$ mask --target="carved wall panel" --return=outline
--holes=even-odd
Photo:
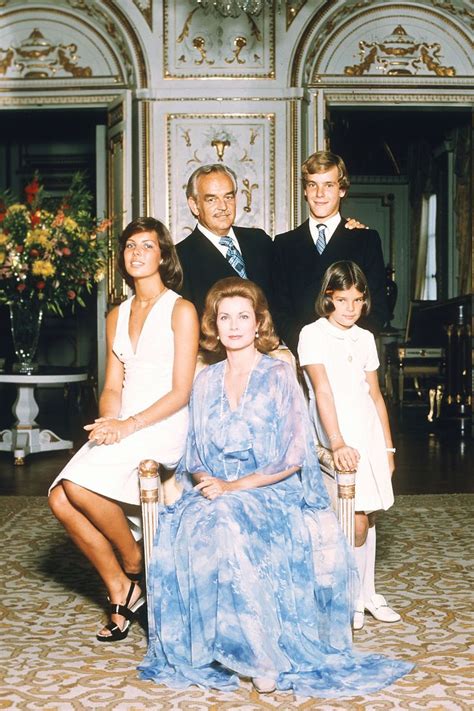
[[[224,77],[275,78],[274,55],[275,33],[274,24],[274,13],[265,6],[260,15],[256,17],[245,13],[236,18],[224,18],[211,11],[207,13],[192,0],[164,0],[164,52],[165,58],[164,73],[166,78],[183,79],[197,77]]]
[[[0,80],[24,80],[28,81],[58,79],[80,80],[94,83],[105,82],[116,85],[125,82],[124,71],[112,49],[97,31],[68,13],[40,12],[15,12],[4,14],[0,28]]]
[[[274,204],[274,133],[275,117],[274,113],[262,114],[167,114],[168,176],[169,183],[168,204],[168,222],[175,241],[181,241],[194,227],[196,222],[188,207],[185,194],[185,186],[192,172],[202,165],[221,162],[234,170],[238,178],[237,211],[236,223],[242,226],[262,226],[268,233],[273,234]]]
[[[472,72],[472,63],[467,48],[469,41],[462,28],[458,24],[426,7],[417,7],[399,4],[389,4],[374,8],[371,3],[361,2],[354,13],[343,14],[349,9],[348,5],[328,20],[316,34],[311,53],[314,63],[310,76],[310,82],[323,75],[367,76],[440,77],[469,76]]]

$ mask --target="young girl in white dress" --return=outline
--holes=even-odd
[[[391,479],[394,469],[394,448],[385,404],[378,384],[377,371],[379,363],[373,334],[355,325],[357,320],[370,310],[370,296],[365,275],[354,262],[342,261],[330,266],[325,273],[316,305],[316,312],[321,318],[303,328],[300,334],[298,349],[299,361],[305,372],[310,394],[310,408],[319,443],[332,450],[336,468],[343,470],[357,470],[355,497],[355,555],[361,583],[360,598],[357,602],[353,623],[354,629],[362,629],[364,622],[364,610],[369,611],[376,619],[386,622],[396,622],[401,618],[375,590],[375,556],[376,550],[375,511],[388,509],[394,501]]]
[[[96,569],[104,582],[108,593],[110,622],[97,635],[98,641],[111,642],[126,638],[134,615],[145,602],[145,593],[141,579],[142,557],[141,547],[133,536],[125,512],[139,514],[139,491],[137,469],[140,460],[150,458],[159,462],[167,469],[175,468],[184,450],[188,424],[188,403],[194,376],[200,326],[194,306],[172,290],[181,286],[182,272],[169,232],[161,222],[152,218],[137,218],[126,227],[119,240],[118,266],[123,277],[135,295],[109,313],[106,320],[107,358],[105,383],[99,402],[99,418],[84,428],[89,432],[89,441],[79,450],[54,481],[49,492],[49,505],[72,539]]]

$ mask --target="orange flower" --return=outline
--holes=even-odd
[[[16,290],[21,293],[22,292],[26,289],[26,284],[22,282],[21,282],[17,285]]]
[[[68,292],[67,290],[67,295],[68,299],[73,300],[76,298],[76,292],[73,290],[69,290]]]
[[[46,285],[45,281],[44,281],[40,280],[42,281],[37,282],[36,287],[40,291],[44,289]]]

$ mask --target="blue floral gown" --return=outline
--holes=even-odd
[[[408,672],[413,665],[377,655],[354,654],[351,650],[351,632],[353,560],[328,499],[312,441],[306,406],[292,369],[283,362],[263,355],[249,377],[247,388],[236,410],[232,411],[224,391],[225,361],[204,369],[196,379],[190,405],[190,426],[186,451],[178,470],[185,483],[185,493],[175,504],[161,509],[148,580],[152,603],[148,652],[139,669],[142,677],[177,689],[193,684],[225,690],[235,690],[241,677],[277,677],[277,688],[308,696],[347,696],[376,691]],[[211,502],[194,489],[190,474],[202,472],[231,481],[255,472],[273,475],[296,465],[301,470],[279,483],[244,491],[226,493]]]

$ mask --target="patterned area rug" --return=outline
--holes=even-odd
[[[0,593],[1,636],[0,709],[47,709],[65,711],[77,709],[136,711],[141,709],[193,711],[253,711],[257,709],[287,711],[291,709],[360,710],[423,709],[456,711],[473,708],[474,692],[469,645],[473,628],[472,601],[473,580],[472,519],[473,495],[402,496],[378,524],[378,587],[402,615],[402,621],[391,626],[378,623],[369,616],[363,630],[356,633],[355,644],[360,651],[380,652],[416,662],[416,670],[381,693],[341,700],[298,699],[287,693],[274,693],[260,698],[247,681],[238,692],[223,694],[194,688],[183,693],[138,680],[135,669],[146,649],[145,631],[135,623],[126,641],[108,645],[94,641],[102,616],[104,597],[98,578],[74,548],[48,510],[45,498],[0,497],[2,541]]]

